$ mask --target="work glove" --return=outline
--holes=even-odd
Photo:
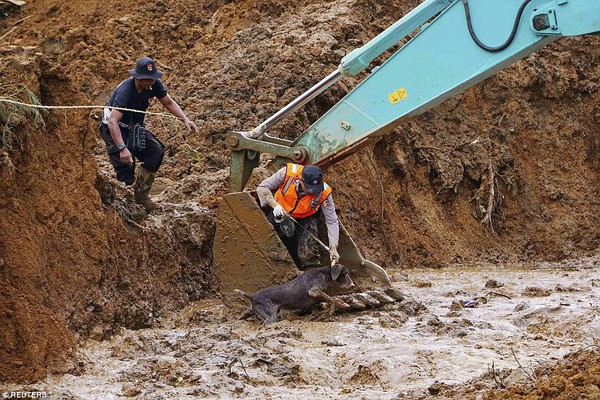
[[[287,214],[284,208],[279,204],[277,204],[273,210],[273,213],[274,217],[278,218],[282,218]]]
[[[337,250],[337,245],[332,245],[330,248],[330,253],[331,265],[337,264],[339,262],[340,258],[340,256]]]

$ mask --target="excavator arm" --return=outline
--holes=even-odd
[[[561,37],[596,33],[600,32],[600,0],[427,0],[362,47],[353,51],[343,58],[338,69],[257,127],[247,132],[233,132],[229,139],[232,150],[230,186],[235,191],[242,191],[262,152],[277,155],[270,165],[275,169],[288,162],[326,166],[352,154],[400,125],[404,119],[419,115],[454,95],[460,93],[518,60]],[[411,34],[412,38],[381,65],[373,68],[364,80],[293,142],[270,136],[267,132],[279,122],[344,77],[357,75],[369,67],[372,61]],[[364,259],[344,229],[341,239],[347,246],[340,245],[341,263],[350,265],[354,277],[360,275],[390,283],[384,271],[377,265]],[[248,193],[232,193],[224,198],[222,213],[240,219],[234,212],[242,203],[251,208],[253,201]],[[272,257],[263,257],[261,270],[277,276]],[[220,214],[215,244],[224,243],[233,233],[219,228],[221,221]],[[242,286],[246,281],[231,281],[231,270],[224,281]],[[215,250],[217,264],[228,263],[230,258],[220,259]],[[252,218],[252,224],[266,225],[258,221]],[[246,228],[245,222],[239,220],[239,224]],[[242,255],[241,264],[248,260]],[[232,228],[240,232],[237,224]]]
[[[273,162],[276,167],[290,161],[327,166],[353,153],[401,124],[404,119],[421,114],[454,95],[460,93],[518,60],[561,37],[595,33],[600,32],[600,0],[427,0],[365,45],[344,57],[336,70],[308,91],[251,131],[242,133],[234,133],[231,186],[233,190],[241,191],[246,183],[241,173],[244,163],[251,163],[244,153],[246,149],[260,149],[280,156]],[[287,153],[280,155],[273,140],[266,132],[277,123],[345,76],[354,76],[365,70],[373,60],[416,30],[420,30],[416,35],[380,66],[375,67],[367,78],[295,140],[282,145]],[[262,142],[262,147],[254,141]]]

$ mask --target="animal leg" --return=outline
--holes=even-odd
[[[254,311],[257,316],[263,323],[263,325],[268,325],[278,321],[278,314],[279,306],[274,304],[255,304],[253,307]]]
[[[239,318],[240,320],[242,319],[246,319],[255,314],[252,308],[248,308]],[[247,299],[252,300],[252,296],[240,290],[236,289],[234,289],[234,293],[235,293]]]
[[[330,304],[334,304],[336,308],[341,309],[347,309],[351,307],[348,304],[337,298],[334,298],[328,295],[320,289],[313,288],[308,291],[308,295],[312,298],[325,301]]]
[[[238,318],[241,319],[246,319],[255,314],[253,310],[250,308],[249,308]]]

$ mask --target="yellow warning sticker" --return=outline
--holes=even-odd
[[[388,95],[388,98],[391,104],[394,104],[404,99],[408,96],[406,91],[404,87],[403,87]]]

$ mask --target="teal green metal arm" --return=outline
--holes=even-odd
[[[306,150],[305,164],[328,165],[353,153],[399,125],[404,119],[421,114],[452,96],[461,92],[562,36],[579,35],[600,32],[600,0],[472,0],[466,4],[467,0],[428,0],[364,46],[350,53],[343,59],[338,71],[320,83],[318,90],[309,90],[311,98],[337,80],[337,75],[354,75],[365,69],[371,61],[420,26],[420,32],[379,67],[374,68],[369,76],[289,146]],[[290,160],[285,154],[272,161],[276,167]],[[263,126],[255,131],[264,132],[268,126]],[[279,112],[276,121],[287,115]],[[296,101],[293,110],[302,104]],[[430,23],[426,22],[437,15]]]
[[[354,76],[361,72],[370,65],[373,60],[396,44],[409,34],[424,24],[430,19],[456,1],[457,0],[427,0],[417,7],[373,39],[363,46],[352,51],[343,58],[339,67],[340,72],[345,76]]]
[[[502,69],[562,36],[600,32],[600,0],[531,0],[525,7],[512,42],[503,51],[489,52],[479,47],[472,38],[467,25],[464,8],[460,1],[455,1],[405,45],[324,115],[291,145],[308,149],[308,158],[305,162],[325,166],[351,154],[399,125],[403,119],[421,114],[454,95],[460,93]],[[509,35],[513,27],[517,11],[524,0],[473,0],[469,3],[473,29],[481,41],[492,46],[502,44]],[[534,21],[545,21],[547,16],[548,24],[538,22],[534,28]],[[275,165],[281,164],[283,160],[274,160]]]

